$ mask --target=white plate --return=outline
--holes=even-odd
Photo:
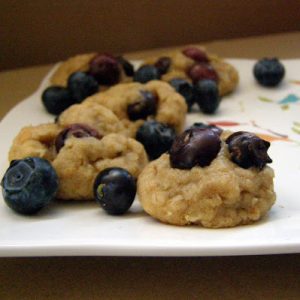
[[[276,137],[271,131],[289,136],[286,140],[273,141],[269,152],[274,162],[272,166],[275,170],[275,188],[278,200],[266,218],[254,224],[227,229],[207,229],[199,227],[180,227],[165,225],[156,221],[144,213],[136,200],[128,215],[119,217],[108,216],[94,203],[55,203],[37,216],[27,217],[17,215],[6,206],[1,197],[0,202],[0,256],[102,255],[133,256],[196,256],[219,255],[236,255],[290,253],[300,252],[300,135],[294,132],[300,129],[299,124],[293,122],[300,122],[300,84],[295,81],[300,80],[300,60],[283,60],[286,68],[285,82],[278,88],[269,89],[258,86],[253,79],[252,72],[254,61],[230,59],[229,61],[239,70],[241,80],[238,90],[230,96],[223,99],[218,113],[211,117],[197,112],[188,116],[188,124],[198,121],[227,121],[241,123],[241,125],[223,127],[235,130],[243,129],[266,134]],[[53,116],[48,115],[42,107],[40,96],[48,81],[49,74],[35,93],[15,107],[0,123],[1,143],[0,173],[1,179],[8,165],[7,154],[13,138],[22,126],[30,124],[37,124],[53,120]],[[291,94],[285,102],[294,102],[287,105],[277,103]],[[259,97],[267,98],[263,102]],[[253,120],[257,125],[253,126]]]

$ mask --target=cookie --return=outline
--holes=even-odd
[[[217,56],[209,53],[203,48],[196,46],[191,46],[182,49],[166,52],[162,52],[160,56],[151,57],[145,60],[144,64],[157,64],[161,57],[166,57],[170,58],[170,64],[162,76],[161,79],[167,82],[175,78],[181,78],[192,82],[193,80],[191,77],[192,68],[198,65],[203,66],[203,70],[198,70],[197,76],[203,77],[202,79],[206,78],[213,79],[215,72],[216,74],[220,96],[228,94],[234,91],[239,81],[239,76],[237,70],[233,66]]]
[[[83,102],[88,103],[96,103],[104,106],[110,109],[123,123],[126,128],[131,128],[131,136],[134,137],[137,130],[144,122],[147,119],[154,119],[162,123],[172,126],[177,132],[181,132],[183,130],[185,123],[185,118],[187,111],[187,107],[184,98],[173,89],[170,85],[165,82],[155,80],[144,84],[136,82],[119,84],[102,93],[98,93],[88,98]],[[155,98],[156,102],[154,112],[150,111],[148,117],[146,113],[140,120],[138,115],[130,120],[129,111],[129,106],[134,105],[143,105],[143,101],[149,100],[149,97]]]
[[[65,127],[75,123],[81,123],[86,124],[97,130],[99,134],[103,136],[110,133],[119,133],[130,137],[131,128],[125,127],[119,118],[111,110],[106,107],[95,102],[89,102],[85,101],[80,104],[76,104],[71,106],[63,112],[62,112],[57,121],[58,125],[62,127]]]
[[[50,85],[66,86],[69,76],[73,73],[78,71],[85,72],[90,71],[90,62],[99,54],[95,53],[89,53],[77,55],[68,59],[60,64],[54,72],[50,78]],[[117,82],[124,82],[131,81],[131,77],[127,76],[122,65],[117,59],[110,55],[104,54],[105,55],[111,57],[116,60],[117,76],[118,77]],[[100,89],[103,90],[113,84],[103,84],[100,79],[99,85],[100,83]]]
[[[172,147],[169,154],[164,154],[158,159],[148,164],[139,176],[138,183],[138,197],[143,208],[148,214],[162,222],[177,225],[199,225],[209,228],[216,228],[231,227],[255,222],[265,216],[274,203],[276,197],[273,185],[274,172],[271,167],[264,165],[257,167],[241,166],[234,161],[226,143],[221,141],[219,150],[215,157],[207,164],[205,156],[206,152],[201,153],[204,160],[198,160],[196,165],[188,167],[179,164],[175,167],[177,157],[172,157]],[[189,163],[192,158],[188,157],[184,163]],[[244,154],[236,157],[246,157]]]
[[[35,126],[29,126],[22,129],[16,137],[9,152],[9,161],[20,159],[31,156],[40,157],[46,159],[51,162],[57,173],[59,178],[59,189],[57,198],[68,200],[88,200],[93,198],[92,186],[94,180],[98,173],[108,167],[121,167],[128,170],[133,176],[137,177],[143,168],[148,162],[146,153],[142,145],[135,140],[119,134],[108,134],[103,137],[99,135],[95,137],[88,134],[82,136],[82,131],[74,135],[70,134],[63,135],[62,140],[57,143],[59,135],[67,129],[55,124],[42,124]],[[83,133],[89,133],[92,129],[84,125],[78,125],[85,130]]]

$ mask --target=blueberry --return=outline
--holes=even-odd
[[[209,62],[209,60],[206,53],[202,50],[196,47],[190,46],[192,47],[188,47],[183,50],[182,53],[186,56],[194,60],[194,61],[201,62],[205,62],[205,63]]]
[[[183,96],[185,100],[188,107],[189,112],[195,101],[194,89],[192,84],[185,80],[180,78],[174,78],[168,83],[173,86],[176,91]]]
[[[70,106],[74,104],[75,100],[72,98],[71,94],[68,89],[60,86],[50,86],[43,91],[41,98],[42,98],[42,102],[48,112],[55,115],[58,115]]]
[[[108,214],[115,215],[120,215],[125,213],[131,206],[134,200],[136,193],[136,181],[134,177],[126,170],[118,167],[108,168],[99,173],[94,182],[94,196],[96,200],[100,205]]]
[[[154,65],[158,70],[160,74],[160,75],[164,75],[169,69],[171,65],[171,58],[169,57],[162,57],[158,59]]]
[[[58,189],[58,178],[54,169],[48,161],[37,157],[29,157],[24,159],[12,161],[1,182],[3,196],[6,203],[9,207],[18,213],[26,215],[35,214],[52,201]]]
[[[170,154],[170,163],[173,168],[186,169],[190,169],[193,167],[198,165],[202,167],[208,166],[217,155],[219,153],[221,146],[221,141],[219,135],[211,129],[193,128],[185,131],[180,135],[176,137],[169,152]]]
[[[218,82],[219,78],[217,73],[214,68],[210,64],[206,63],[197,63],[187,70],[187,74],[192,80],[194,84],[198,82],[199,80],[210,79],[215,81]]]
[[[73,99],[78,103],[82,102],[85,98],[94,94],[99,91],[99,87],[98,83],[92,76],[87,74],[83,72],[75,72],[69,76],[67,85]]]
[[[117,59],[113,56],[109,54],[99,54],[93,58],[90,62],[90,65],[88,73],[94,77],[98,82],[99,84],[106,85],[113,85],[119,82],[121,73],[120,72],[119,63]]]
[[[270,146],[270,143],[260,138],[254,134],[249,132],[239,131],[229,136],[225,141],[228,145],[228,149],[230,154],[231,160],[241,167],[247,169],[251,167],[255,167],[261,170],[267,163],[271,163],[272,159],[268,156],[267,151]]]
[[[169,150],[176,136],[175,130],[169,126],[156,121],[146,121],[138,130],[136,135],[136,139],[141,143],[142,143],[148,155],[151,160],[158,158],[162,154]]]
[[[72,136],[78,138],[93,137],[98,139],[102,139],[100,135],[96,130],[85,124],[84,124],[74,123],[76,124],[69,125],[58,134],[55,141],[55,145],[57,154],[64,145],[66,140]]]
[[[160,79],[161,75],[157,68],[155,66],[151,65],[143,65],[137,70],[134,76],[134,81],[140,82],[141,83],[145,83],[152,80],[156,80]]]
[[[206,129],[210,129],[212,130],[219,135],[221,135],[223,131],[221,128],[215,125],[212,125],[199,122],[197,122],[193,124],[189,129],[198,128]]]
[[[127,113],[130,120],[134,121],[140,119],[146,119],[148,116],[155,115],[157,109],[158,99],[157,95],[149,91],[144,90],[140,90],[140,97],[137,101],[133,103],[128,105],[127,109]]]
[[[266,58],[259,60],[255,65],[253,70],[256,80],[262,85],[268,87],[272,87],[276,86],[280,83],[283,78],[285,73],[285,69],[282,63],[276,58]]]
[[[134,68],[132,64],[127,60],[124,57],[120,56],[118,57],[117,58],[118,62],[120,63],[126,75],[130,77],[133,77],[134,73]]]
[[[195,100],[199,106],[202,112],[208,114],[212,114],[216,111],[219,106],[221,99],[219,95],[219,92],[218,87],[215,81],[211,80],[201,80],[195,84]]]

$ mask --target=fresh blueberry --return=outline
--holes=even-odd
[[[162,57],[158,59],[154,65],[158,70],[160,74],[160,75],[164,75],[169,69],[171,65],[171,58],[169,57]]]
[[[128,105],[127,109],[127,113],[130,120],[134,121],[140,119],[146,119],[148,116],[155,115],[157,109],[158,99],[157,95],[149,91],[144,90],[140,90],[140,97],[137,101],[133,103]]]
[[[157,68],[155,66],[151,65],[143,65],[137,70],[134,76],[134,81],[140,82],[141,83],[145,83],[152,80],[156,80],[160,79],[161,75]]]
[[[50,86],[43,91],[42,96],[42,102],[47,111],[52,114],[57,115],[58,115],[70,106],[74,104],[75,102],[69,90],[66,88],[59,86]]]
[[[59,152],[61,148],[65,145],[65,142],[68,138],[73,137],[79,138],[92,137],[99,139],[101,139],[100,135],[96,130],[85,124],[84,124],[74,123],[76,124],[69,125],[58,134],[55,141],[55,145],[57,153]]]
[[[219,135],[210,129],[192,128],[193,129],[188,129],[178,136],[175,139],[169,152],[170,154],[170,163],[173,168],[186,169],[190,169],[195,166],[199,166],[204,167],[210,165],[213,159],[215,159],[219,152],[221,147],[221,141]]]
[[[117,59],[113,56],[109,54],[99,54],[93,58],[90,62],[90,67],[88,73],[92,75],[98,82],[99,84],[106,85],[113,85],[119,82],[121,73],[120,72],[119,63]]]
[[[194,60],[194,61],[201,62],[205,62],[205,63],[209,62],[209,60],[206,53],[202,50],[196,47],[190,46],[192,47],[188,47],[183,50],[182,53],[186,56]]]
[[[221,99],[219,95],[219,92],[218,87],[215,81],[211,80],[201,80],[195,84],[195,100],[199,106],[202,112],[208,114],[212,114],[216,111],[219,106]]]
[[[126,170],[122,168],[115,167],[113,168],[108,168],[99,173],[94,182],[94,196],[96,200],[100,205],[108,214],[115,215],[119,215],[123,214],[128,211],[132,204],[134,200],[136,193],[136,181],[134,177]]]
[[[185,100],[188,107],[189,112],[195,101],[195,98],[193,85],[186,80],[179,78],[174,78],[168,83],[173,86],[176,91],[183,96]]]
[[[272,87],[276,86],[280,83],[283,78],[285,74],[285,69],[282,63],[276,58],[266,58],[259,60],[255,65],[253,70],[256,80],[262,85],[268,87]]]
[[[130,77],[133,77],[134,73],[134,68],[132,64],[127,60],[124,57],[120,56],[118,57],[117,58],[118,62],[120,63],[126,75]]]
[[[206,129],[210,129],[212,130],[219,135],[221,135],[223,131],[221,128],[215,125],[207,124],[201,122],[197,122],[193,124],[189,129],[198,128]]]
[[[94,94],[99,91],[99,87],[98,83],[92,76],[87,74],[83,72],[75,72],[69,76],[67,85],[73,99],[78,103],[82,102],[83,100],[89,96]]]
[[[187,75],[190,77],[194,84],[198,82],[200,80],[209,79],[218,82],[219,78],[217,73],[211,64],[205,63],[197,63],[187,70]]]
[[[58,178],[54,169],[48,161],[37,157],[29,157],[24,159],[12,161],[1,182],[3,197],[7,205],[12,209],[18,213],[26,215],[35,214],[50,203],[53,200],[58,189]]]
[[[136,134],[136,140],[142,143],[148,155],[149,159],[153,160],[157,158],[162,154],[169,150],[176,136],[176,134],[173,128],[169,126],[153,120],[149,121],[146,121],[138,130]]]

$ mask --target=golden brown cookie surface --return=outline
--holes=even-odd
[[[231,227],[244,224],[249,224],[262,218],[269,210],[275,201],[275,193],[273,187],[273,180],[274,174],[273,169],[267,166],[261,171],[255,168],[245,169],[239,167],[230,160],[224,143],[222,149],[217,157],[209,166],[202,168],[197,166],[189,170],[184,170],[170,167],[169,154],[164,154],[158,159],[147,165],[139,177],[138,184],[138,193],[139,199],[145,211],[153,217],[163,222],[178,225],[184,225],[195,224],[210,228],[214,228]]]

